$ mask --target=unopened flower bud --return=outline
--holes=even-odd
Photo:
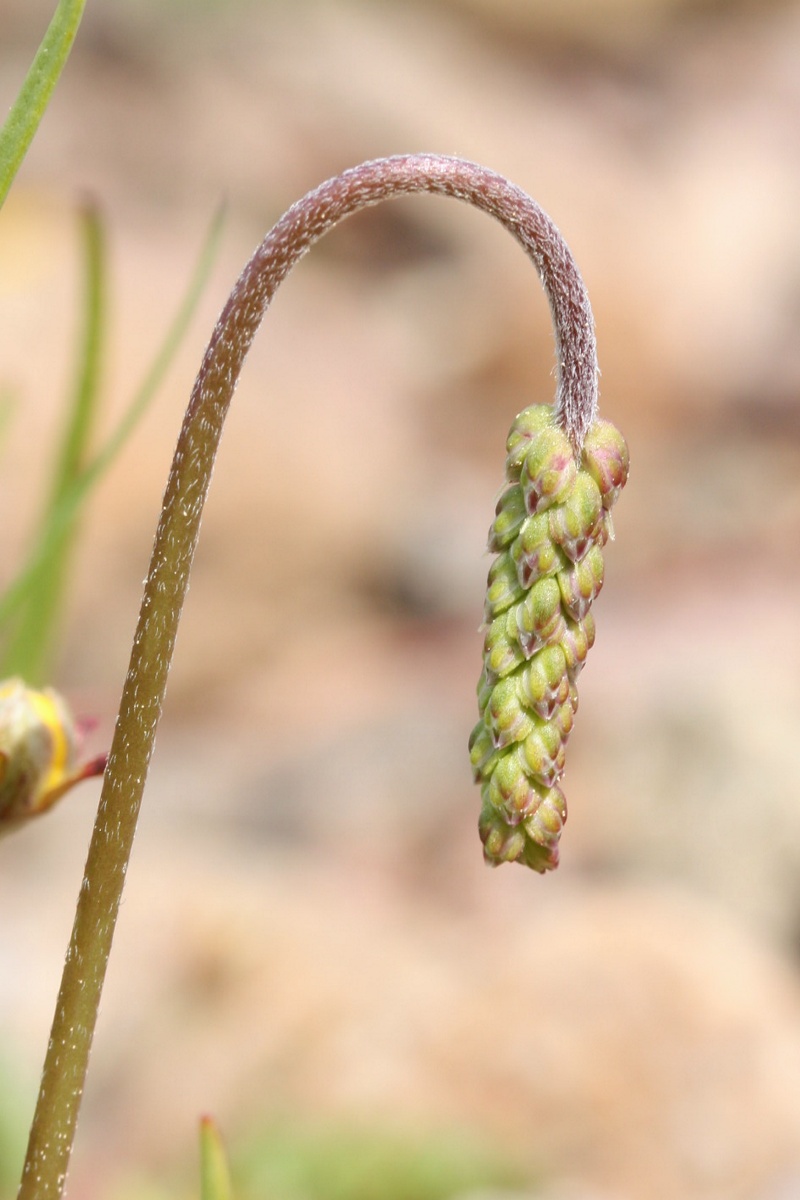
[[[514,539],[527,515],[524,499],[521,488],[514,486],[507,489],[500,498],[497,504],[495,517],[489,532],[488,545],[490,552],[499,552]]]
[[[555,724],[539,721],[519,747],[518,752],[520,762],[524,770],[545,787],[552,787],[563,773],[565,760],[565,744],[559,728]]]
[[[586,616],[593,601],[602,589],[604,578],[604,564],[601,548],[594,545],[581,561],[573,566],[570,570],[559,572],[557,578],[564,608],[569,616],[576,620],[581,620]]]
[[[543,578],[533,585],[524,600],[515,606],[509,615],[509,619],[514,621],[514,635],[525,657],[529,658],[550,641],[559,636],[563,621],[560,586],[556,578]]]
[[[535,809],[542,799],[540,793],[524,770],[516,753],[512,750],[503,754],[493,770],[488,787],[487,799],[511,826],[518,824]]]
[[[543,429],[532,441],[521,470],[520,480],[528,513],[535,514],[562,500],[575,477],[577,469],[571,445],[566,435],[556,426],[552,425]]]
[[[511,428],[506,444],[506,478],[514,484],[519,481],[521,468],[534,438],[543,430],[553,426],[552,409],[550,405],[534,405],[523,410],[516,418]]]
[[[585,662],[589,650],[594,643],[595,633],[595,625],[593,615],[589,611],[582,621],[566,620],[564,632],[561,637],[560,644],[566,658],[567,670],[572,680],[576,679]]]
[[[563,503],[549,510],[549,531],[553,541],[573,563],[581,560],[593,544],[602,521],[603,503],[599,487],[588,473],[579,471]]]
[[[105,756],[80,765],[76,761],[80,734],[63,699],[53,689],[37,690],[27,688],[20,679],[13,678],[0,683],[0,834],[47,810],[68,790],[82,779],[102,773],[105,767]]]
[[[527,818],[524,825],[526,833],[532,842],[552,852],[556,850],[561,831],[567,819],[567,811],[566,800],[559,787],[554,786],[548,792],[531,816]]]
[[[522,695],[533,711],[544,721],[549,721],[571,693],[564,652],[559,645],[544,647],[520,672],[519,683]]]
[[[479,820],[479,834],[484,847],[484,858],[491,865],[495,866],[505,862],[518,861],[524,853],[527,839],[523,827],[511,827],[494,808],[491,804],[485,802]]]
[[[511,616],[504,613],[494,619],[486,630],[484,641],[484,653],[487,670],[494,678],[500,678],[506,675],[524,660],[524,654],[518,642],[507,632]]]
[[[525,709],[519,696],[516,678],[512,677],[499,681],[492,691],[484,716],[488,728],[496,748],[502,748],[527,736],[533,725],[533,718]]]
[[[616,502],[629,474],[629,454],[627,445],[622,435],[611,422],[598,418],[587,432],[582,455],[582,464],[597,484],[602,495],[604,507],[609,510]]]
[[[524,589],[518,579],[516,566],[509,553],[503,553],[493,563],[488,575],[485,613],[487,620],[491,621],[515,602],[519,601],[524,594]]]
[[[477,783],[486,775],[491,772],[500,756],[501,752],[497,750],[482,719],[474,728],[469,740],[470,759],[473,770],[474,779]]]
[[[558,549],[550,535],[550,525],[547,513],[543,512],[527,519],[522,525],[510,549],[509,558],[515,566],[518,583],[525,589],[531,587],[534,582],[544,576],[552,574],[565,567],[566,561],[563,555]]]
[[[574,727],[575,716],[577,709],[576,705],[573,701],[572,690],[569,697],[563,702],[555,712],[550,720],[550,722],[558,732],[565,743],[568,739]]]

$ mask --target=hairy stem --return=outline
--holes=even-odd
[[[421,191],[451,196],[470,203],[499,220],[523,246],[535,264],[548,297],[555,325],[558,369],[557,417],[578,449],[595,412],[597,370],[592,316],[582,279],[556,227],[526,194],[488,169],[461,160],[431,155],[412,155],[371,161],[328,181],[289,209],[261,244],[242,273],[216,325],[191,395],[166,489],[150,567],[66,961],[19,1195],[21,1200],[57,1200],[63,1189],[99,1002],[149,761],[151,756],[205,498],[224,421],[245,356],[278,285],[312,244],[341,219],[382,200]]]

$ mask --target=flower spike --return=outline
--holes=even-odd
[[[558,784],[564,771],[565,747],[577,708],[576,680],[594,640],[594,621],[589,608],[604,583],[603,546],[608,538],[611,509],[627,479],[629,464],[626,442],[610,422],[596,418],[588,429],[581,453],[577,455],[550,405],[537,405],[522,411],[514,422],[507,443],[506,476],[512,486],[503,493],[489,535],[489,549],[499,553],[489,572],[486,611],[488,625],[484,646],[484,666],[478,690],[480,719],[470,738],[470,757],[476,781],[481,785],[482,809],[478,824],[486,861],[493,865],[515,860],[541,873],[558,866],[560,833],[567,816],[566,800]]]

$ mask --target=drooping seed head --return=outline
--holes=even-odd
[[[518,861],[541,873],[558,865],[560,836],[566,817],[566,802],[559,785],[565,766],[565,748],[579,707],[576,681],[595,639],[595,624],[590,608],[604,581],[603,547],[612,535],[611,509],[628,474],[628,454],[624,440],[609,422],[597,421],[589,428],[579,465],[571,444],[547,406],[535,406],[518,415],[508,439],[506,473],[510,484],[499,500],[489,539],[490,549],[499,554],[488,575],[484,668],[477,692],[481,719],[470,737],[470,759],[475,780],[481,784],[482,805],[479,828],[487,863]]]

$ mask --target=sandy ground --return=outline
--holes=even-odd
[[[0,473],[4,579],[10,577],[36,510],[68,377],[79,277],[75,208],[87,194],[103,207],[112,250],[113,298],[105,425],[123,408],[178,300],[214,208],[227,200],[225,241],[202,307],[155,406],[99,494],[81,547],[56,683],[98,721],[97,748],[108,742],[167,465],[193,376],[216,313],[251,249],[288,203],[330,174],[373,155],[429,149],[482,160],[533,193],[565,232],[591,290],[599,336],[603,411],[626,431],[634,467],[621,503],[565,781],[571,810],[558,875],[545,879],[481,866],[465,744],[474,716],[487,529],[501,477],[504,435],[516,410],[552,395],[549,315],[530,266],[502,230],[454,203],[416,197],[359,217],[324,241],[284,288],[247,363],[216,471],[112,966],[75,1161],[72,1196],[104,1196],[135,1161],[159,1170],[193,1143],[196,1114],[212,1109],[234,1130],[277,1111],[480,1129],[543,1171],[554,1198],[776,1200],[800,1196],[800,806],[800,640],[797,623],[800,437],[798,397],[800,5],[652,0],[194,4],[90,0],[73,60],[0,221],[0,381],[18,400]],[[39,827],[0,844],[0,1017],[4,1051],[32,1102],[96,797],[89,784]],[[1,0],[0,102],[10,101],[50,5]]]

